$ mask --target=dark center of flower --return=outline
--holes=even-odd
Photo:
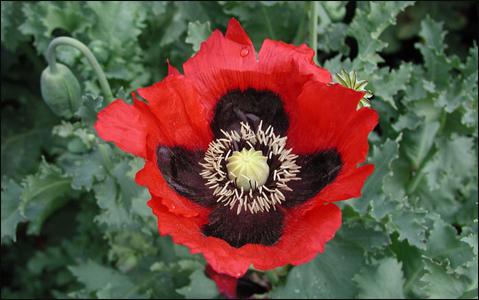
[[[247,123],[240,122],[241,131],[222,131],[224,137],[211,142],[204,158],[205,163],[200,163],[204,168],[200,175],[207,181],[206,185],[215,190],[212,195],[217,197],[217,201],[232,209],[236,207],[236,213],[240,214],[242,210],[254,213],[267,211],[271,209],[276,210],[276,206],[286,200],[282,191],[291,191],[287,184],[290,180],[301,180],[297,175],[300,168],[295,162],[297,155],[291,154],[292,149],[285,149],[287,137],[276,135],[271,125],[266,130],[262,130],[262,121],[260,121],[257,130],[253,131]]]
[[[215,237],[223,240],[233,247],[238,248],[248,244],[274,245],[281,239],[287,211],[305,203],[314,197],[324,188],[333,182],[343,168],[341,153],[335,148],[319,149],[313,152],[291,154],[292,149],[286,148],[287,134],[290,124],[282,99],[278,94],[267,90],[256,90],[251,88],[245,90],[235,89],[225,93],[216,104],[210,125],[214,138],[206,151],[178,145],[170,146],[159,144],[156,150],[157,165],[165,181],[177,194],[201,206],[211,210],[201,228],[201,233],[206,237]],[[242,168],[234,165],[235,160],[243,160],[242,164],[253,164]],[[264,158],[269,171],[265,171]]]

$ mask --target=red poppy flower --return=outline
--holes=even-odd
[[[100,112],[95,126],[101,138],[115,143],[123,150],[146,159],[145,167],[137,173],[136,182],[149,188],[152,198],[148,203],[157,218],[160,235],[171,235],[174,242],[188,246],[192,253],[202,253],[215,271],[239,278],[252,263],[256,269],[265,270],[288,264],[298,265],[309,261],[324,250],[325,243],[332,238],[341,224],[341,211],[332,202],[360,196],[364,180],[373,172],[373,165],[356,166],[364,162],[368,149],[367,136],[377,123],[378,116],[375,111],[368,108],[355,109],[364,94],[337,84],[332,85],[330,72],[313,64],[314,51],[305,45],[296,46],[266,39],[257,56],[251,41],[237,21],[232,18],[225,36],[218,29],[202,45],[200,51],[183,65],[185,76],[169,65],[169,74],[163,81],[137,91],[149,104],[135,99],[131,106],[118,99]]]

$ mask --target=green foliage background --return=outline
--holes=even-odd
[[[214,283],[204,274],[205,260],[201,255],[191,255],[186,247],[172,243],[171,237],[159,237],[155,218],[146,203],[150,198],[146,189],[135,184],[134,175],[143,165],[143,161],[99,139],[93,127],[97,112],[106,105],[92,69],[79,51],[66,45],[57,48],[57,60],[70,67],[79,80],[84,94],[82,107],[70,121],[62,120],[50,111],[41,98],[39,84],[40,74],[47,65],[44,56],[49,42],[56,36],[71,36],[88,45],[100,62],[117,97],[131,102],[130,92],[162,80],[167,74],[166,58],[179,69],[214,29],[224,32],[231,16],[238,19],[258,50],[265,38],[298,44],[309,43],[310,2],[295,1],[125,2],[43,2],[1,1],[1,240],[1,298],[222,298]],[[369,81],[367,88],[373,92],[372,107],[380,113],[380,124],[369,137],[371,146],[367,162],[376,164],[375,172],[365,183],[362,197],[339,203],[343,213],[343,225],[321,254],[307,264],[285,267],[266,272],[272,287],[267,296],[271,298],[478,298],[478,162],[478,2],[355,2],[319,2],[319,16],[317,21],[318,63],[333,73],[356,70],[360,79]]]

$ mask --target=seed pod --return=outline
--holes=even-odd
[[[62,64],[56,63],[56,71],[52,71],[52,69],[49,65],[42,73],[41,78],[41,92],[44,100],[56,115],[68,119],[72,117],[75,112],[79,109],[81,102],[81,90],[80,85],[74,74],[70,70],[68,67]]]

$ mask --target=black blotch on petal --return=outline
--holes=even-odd
[[[211,128],[215,138],[223,137],[221,129],[228,132],[233,131],[240,131],[240,122],[248,123],[254,131],[256,129],[262,119],[263,123],[262,130],[266,130],[269,125],[273,126],[275,134],[284,135],[289,127],[289,120],[284,108],[284,106],[280,96],[270,91],[266,90],[260,91],[251,88],[243,91],[239,89],[229,91],[221,97],[215,107],[213,120],[211,123]]]
[[[286,198],[286,201],[281,204],[284,207],[293,207],[301,204],[314,197],[325,187],[333,182],[337,177],[343,166],[340,154],[334,148],[322,151],[311,154],[301,155],[296,159],[296,164],[301,167],[299,174],[300,180],[289,181],[287,184],[293,191],[282,191]]]
[[[225,241],[233,247],[239,248],[249,243],[254,244],[261,244],[267,246],[271,246],[277,243],[282,236],[283,228],[284,213],[279,209],[274,210],[272,209],[268,212],[258,212],[253,214],[248,211],[242,210],[239,215],[235,205],[231,210],[229,206],[219,205],[216,209],[211,212],[208,218],[208,223],[203,226],[202,232],[205,236],[209,236],[219,238]]]
[[[188,198],[198,204],[207,207],[212,207],[216,205],[216,201],[212,194],[212,190],[205,185],[205,181],[200,174],[204,168],[198,163],[204,159],[204,152],[199,150],[191,151],[183,147],[178,146],[170,147],[160,145],[157,149],[157,164],[163,177],[170,187],[174,190],[181,196]]]

